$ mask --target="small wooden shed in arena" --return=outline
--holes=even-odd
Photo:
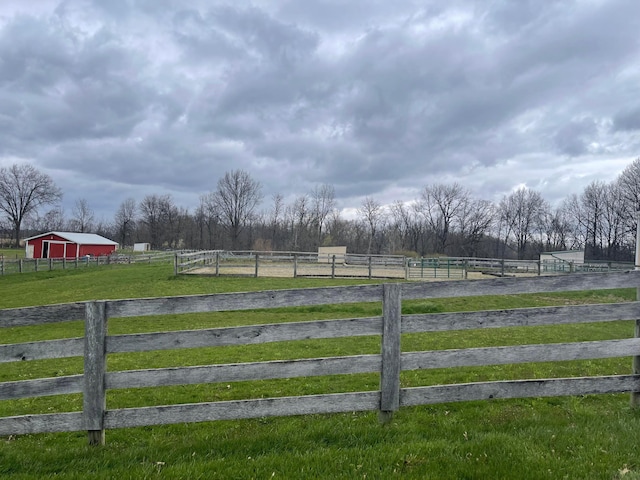
[[[62,232],[49,232],[25,239],[26,258],[72,258],[83,257],[88,255],[95,256],[109,255],[117,249],[118,243],[96,234],[86,233]]]

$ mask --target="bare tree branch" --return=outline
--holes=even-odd
[[[0,168],[0,211],[4,213],[12,225],[14,230],[16,246],[19,245],[21,229],[22,224],[26,217],[37,212],[41,206],[54,203],[62,199],[62,192],[48,175],[40,172],[28,164],[15,164],[7,168]]]

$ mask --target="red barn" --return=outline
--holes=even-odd
[[[89,255],[95,256],[108,255],[114,252],[118,248],[118,243],[96,234],[84,233],[60,232],[49,232],[25,239],[26,258],[74,258]]]

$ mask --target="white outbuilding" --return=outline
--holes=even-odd
[[[579,265],[584,264],[585,250],[566,250],[564,251],[541,252],[540,257],[540,265],[542,271],[569,271],[573,270],[575,265]]]

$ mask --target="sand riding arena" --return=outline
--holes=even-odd
[[[393,255],[363,255],[351,254],[322,256],[317,253],[293,252],[270,252],[213,250],[177,254],[175,264],[175,274],[223,276],[284,277],[389,279],[420,280],[424,281],[491,278],[497,276],[532,276],[541,274],[539,265],[536,261],[521,262],[515,261],[507,262],[497,259],[444,258],[440,257],[419,259]]]

